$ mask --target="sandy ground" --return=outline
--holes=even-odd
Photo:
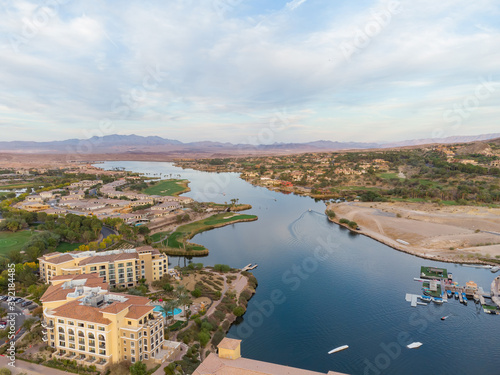
[[[361,227],[360,233],[367,235],[397,249],[417,255],[451,261],[460,261],[471,260],[478,256],[495,258],[500,256],[500,209],[470,206],[439,206],[435,204],[425,203],[349,202],[347,203],[331,204],[328,208],[336,213],[336,222],[342,217],[354,221]],[[410,244],[406,245],[396,241],[399,239]]]

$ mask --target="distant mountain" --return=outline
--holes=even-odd
[[[495,133],[491,134],[487,134],[472,136],[452,136],[444,138],[430,138],[413,140],[409,140],[398,142],[385,143],[382,147],[386,148],[389,147],[399,147],[412,146],[437,143],[444,144],[461,143],[465,143],[479,141],[492,140],[490,139],[500,138],[500,133]]]
[[[59,154],[121,154],[128,153],[132,154],[169,153],[188,156],[192,154],[209,154],[234,155],[242,152],[254,154],[274,152],[278,153],[295,152],[312,152],[359,149],[392,148],[437,143],[462,143],[487,140],[496,138],[500,138],[500,133],[474,136],[456,136],[444,138],[433,138],[384,143],[350,142],[341,142],[324,140],[302,143],[277,143],[266,145],[237,144],[207,141],[184,143],[179,141],[156,136],[122,135],[117,134],[100,137],[95,136],[86,140],[70,139],[62,141],[42,142],[22,141],[0,142],[0,152]]]

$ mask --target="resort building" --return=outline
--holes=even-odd
[[[91,251],[77,251],[66,253],[60,253],[56,252],[45,255],[39,258],[40,276],[42,280],[46,283],[50,282],[54,277],[72,275],[90,274],[95,273],[113,287],[132,287],[136,285],[140,279],[145,279],[149,283],[161,279],[164,275],[168,273],[168,259],[166,255],[149,246],[144,246],[136,249],[114,250],[101,252]]]
[[[101,184],[104,182],[101,180],[80,180],[82,181],[75,182],[70,184],[69,188],[71,189],[82,188],[89,188],[96,185]]]
[[[193,375],[224,375],[228,374],[255,375],[321,375],[325,375],[324,373],[299,369],[250,359],[242,358],[240,346],[242,341],[225,337],[218,345],[218,355],[211,352],[194,372]],[[342,375],[341,373],[329,371],[326,375]]]
[[[53,278],[49,287],[41,298],[43,310],[43,320],[42,325],[46,331],[44,339],[48,345],[56,349],[52,356],[57,359],[75,360],[79,365],[94,366],[102,372],[110,364],[126,360],[131,362],[152,360],[156,363],[162,363],[166,358],[169,348],[164,348],[165,344],[163,335],[164,323],[162,314],[155,310],[149,298],[116,293],[110,293],[108,284],[96,274],[57,276]]]

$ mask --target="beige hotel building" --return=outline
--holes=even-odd
[[[164,361],[168,353],[163,334],[164,326],[162,313],[156,311],[148,298],[144,297],[109,292],[109,287],[103,278],[94,273],[77,275],[62,275],[52,277],[51,284],[41,299],[44,319],[42,325],[46,331],[45,342],[56,350],[52,357],[59,359],[76,360],[80,365],[95,366],[99,370],[103,370],[110,364],[125,360],[133,362],[151,360],[157,364]]]
[[[164,275],[168,273],[168,259],[166,255],[149,246],[145,246],[135,249],[131,249],[113,250],[101,252],[91,251],[75,251],[67,253],[60,253],[56,252],[48,254],[38,258],[39,262],[40,276],[45,283],[49,283],[56,276],[78,275],[95,273],[112,287],[132,287],[136,285],[139,280],[144,279],[149,283],[161,279]]]

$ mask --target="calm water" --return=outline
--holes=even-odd
[[[500,333],[500,317],[483,314],[472,301],[467,307],[454,300],[441,306],[432,305],[413,308],[405,300],[405,293],[420,293],[420,286],[413,278],[418,277],[421,264],[448,268],[460,285],[472,279],[487,291],[494,276],[487,270],[425,260],[399,252],[368,238],[355,234],[328,222],[324,214],[325,205],[310,198],[271,192],[263,188],[253,186],[239,179],[237,174],[215,174],[175,168],[169,163],[123,162],[106,162],[104,168],[121,167],[138,172],[173,174],[189,179],[192,191],[186,195],[198,200],[229,202],[232,197],[254,206],[248,213],[259,215],[259,221],[236,224],[197,235],[193,240],[210,248],[210,256],[193,260],[208,265],[222,263],[241,268],[249,263],[258,263],[259,267],[254,272],[259,282],[257,292],[250,302],[247,312],[241,322],[230,329],[229,336],[242,339],[242,355],[247,357],[326,373],[330,370],[354,374],[460,374],[500,374],[500,353],[498,349]],[[350,349],[331,355],[326,354],[330,349],[347,344]],[[418,349],[410,350],[403,346],[413,341],[421,341],[424,345]],[[439,320],[443,315],[451,315],[446,321]],[[174,265],[179,261],[171,258]]]

